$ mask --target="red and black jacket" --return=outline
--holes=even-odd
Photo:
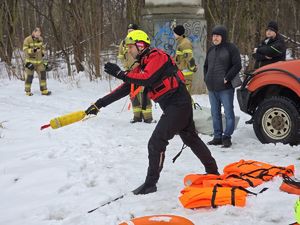
[[[157,49],[153,49],[147,48],[144,52],[141,59],[140,65],[131,71],[126,74],[125,82],[112,92],[97,101],[96,105],[100,107],[104,107],[117,100],[124,97],[130,93],[130,83],[132,83],[140,86],[144,86],[144,95],[148,94],[148,97],[156,102],[160,103],[168,98],[174,94],[181,85],[181,83],[184,84],[184,77],[181,71],[177,67],[175,63],[171,57],[166,53],[161,50]]]

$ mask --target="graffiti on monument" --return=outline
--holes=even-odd
[[[194,54],[197,62],[203,60],[205,54],[204,54],[206,47],[206,40],[207,30],[206,23],[202,23],[201,21],[196,21],[191,20],[181,23],[185,28],[185,34],[191,41],[196,51]],[[174,20],[172,21],[168,21],[164,23],[158,22],[154,24],[154,34],[152,44],[153,47],[159,48],[165,51],[172,56],[174,56],[176,52],[176,46],[177,44],[173,32]],[[181,24],[178,21],[177,24]]]
[[[164,24],[155,24],[155,29],[153,30],[157,33],[154,34],[153,41],[153,47],[161,49],[168,53],[169,55],[174,56],[176,52],[176,42],[175,37],[173,33],[172,26],[172,22],[167,22]]]
[[[207,29],[206,24],[204,24],[199,21],[190,21],[183,24],[183,27],[184,25],[186,31],[185,32],[187,37],[188,37],[191,39],[192,43],[196,43],[200,44],[200,48],[204,50],[205,48],[206,43]]]

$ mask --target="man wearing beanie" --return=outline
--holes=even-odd
[[[239,50],[234,44],[227,42],[227,31],[224,26],[218,25],[213,28],[212,33],[212,39],[213,45],[208,49],[204,65],[204,80],[208,89],[209,99],[211,106],[211,113],[213,122],[214,136],[213,140],[208,142],[209,145],[223,145],[226,149],[232,145],[231,136],[233,133],[235,125],[235,117],[233,107],[234,93],[234,89],[230,81],[238,74],[241,69],[241,60]],[[221,107],[223,104],[226,122],[225,130],[222,125]]]
[[[286,48],[285,43],[283,38],[278,32],[278,26],[276,22],[274,21],[270,21],[267,26],[265,35],[267,36],[262,41],[258,47],[253,49],[253,56],[256,61],[255,62],[255,69],[256,69],[265,65],[280,61],[284,61],[286,58]]]
[[[177,67],[181,70],[185,77],[187,90],[191,95],[191,90],[193,77],[193,73],[197,71],[197,67],[194,60],[193,55],[192,45],[191,41],[187,38],[184,36],[185,31],[184,27],[181,25],[177,25],[173,30],[175,38],[176,38],[177,44],[175,59]]]
[[[133,110],[133,115],[134,113],[133,119],[129,122],[132,123],[141,122],[144,120],[145,123],[151,123],[153,119],[152,114],[152,105],[151,100],[147,97],[143,98],[142,94],[143,92],[143,88],[133,84],[131,84],[131,87],[130,98]],[[125,44],[125,40],[122,40],[121,44],[119,46],[119,50],[118,57],[121,61],[125,70],[130,71],[137,67],[139,65],[128,52],[128,48]],[[139,30],[139,26],[136,24],[130,23],[127,27],[127,34],[135,30]],[[143,101],[144,98],[147,102],[146,105],[146,109],[142,110]]]
[[[286,48],[285,43],[283,38],[278,32],[278,26],[276,22],[274,21],[270,21],[267,26],[265,33],[265,38],[261,42],[259,46],[253,50],[253,56],[255,60],[254,70],[255,69],[256,69],[266,65],[280,61],[285,61],[286,57]],[[253,122],[253,118],[252,118],[244,123],[248,124],[252,124]]]

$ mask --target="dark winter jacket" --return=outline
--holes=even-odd
[[[222,41],[219,45],[215,45],[210,47],[207,53],[206,58],[204,65],[204,80],[206,84],[209,91],[219,91],[231,88],[233,88],[230,81],[238,74],[241,69],[241,60],[239,51],[237,47],[233,44],[226,41],[227,37],[226,35],[227,33],[226,28],[222,26],[216,26],[213,30],[213,34],[218,34],[222,36]],[[224,79],[228,81],[225,85],[224,83]]]
[[[286,57],[286,48],[285,43],[283,37],[279,34],[278,33],[274,39],[267,39],[269,38],[264,39],[258,47],[256,53],[252,54],[255,59],[255,69],[273,63],[280,61],[285,61]],[[272,58],[270,59],[266,58],[266,56]]]

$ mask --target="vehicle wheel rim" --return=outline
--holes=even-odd
[[[263,116],[262,121],[262,126],[265,133],[271,138],[277,140],[281,140],[287,137],[289,134],[291,130],[291,120],[289,115],[287,112],[280,108],[269,108],[271,109],[267,110]]]

